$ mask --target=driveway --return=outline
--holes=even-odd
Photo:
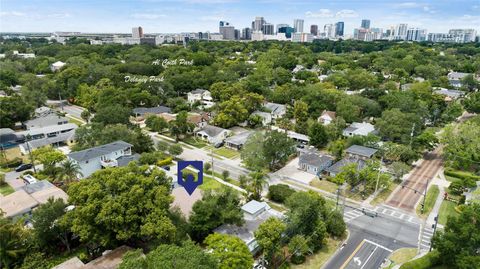
[[[5,180],[13,189],[17,190],[23,187],[25,184],[21,178],[20,177],[24,172],[29,171],[33,171],[33,169],[29,169],[21,172],[10,171],[12,172],[5,173]],[[37,172],[43,168],[43,165],[36,165]]]
[[[296,157],[288,163],[282,168],[274,173],[278,176],[283,177],[285,177],[289,179],[297,181],[304,184],[309,185],[310,181],[312,181],[316,176],[314,175],[298,169],[298,167],[299,157]]]

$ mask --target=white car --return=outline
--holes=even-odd
[[[23,175],[22,178],[26,185],[27,184],[32,184],[37,182],[37,179],[31,175],[27,174],[25,175]]]

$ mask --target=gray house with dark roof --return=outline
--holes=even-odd
[[[223,142],[228,136],[231,132],[231,131],[216,126],[210,125],[206,125],[205,127],[195,132],[196,136],[201,138],[207,141],[211,144],[217,144]]]
[[[365,159],[369,159],[379,150],[372,148],[366,147],[358,145],[353,145],[351,146],[345,150],[347,157],[357,158],[367,160]]]
[[[55,114],[48,114],[48,115],[30,120],[27,121],[23,123],[23,124],[27,130],[29,130],[33,128],[40,128],[55,125],[67,124],[69,120],[65,117],[60,116]]]
[[[355,163],[357,164],[357,170],[361,170],[362,169],[366,166],[366,162],[364,160],[355,158],[349,158],[347,157],[337,162],[331,166],[325,169],[325,170],[329,176],[333,177],[342,172],[343,168],[344,167],[350,164]]]
[[[299,158],[299,169],[318,176],[321,173],[327,168],[331,166],[333,162],[334,158],[330,156],[326,155],[323,155],[317,152],[313,152],[307,151],[305,152],[301,152]]]
[[[96,171],[103,168],[125,166],[131,161],[137,160],[140,156],[137,154],[132,155],[132,145],[123,141],[117,141],[111,143],[76,152],[72,152],[67,155],[68,159],[78,164],[80,168],[81,175],[78,177],[84,178],[89,176]]]
[[[170,113],[171,111],[172,110],[168,107],[162,106],[158,106],[154,107],[138,107],[133,109],[132,112],[133,113],[135,117],[145,117],[146,114],[158,115],[159,114],[166,113]]]

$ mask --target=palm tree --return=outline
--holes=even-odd
[[[71,160],[67,160],[62,163],[61,168],[60,179],[66,183],[66,184],[70,183],[72,179],[77,181],[79,176],[83,176],[80,170],[81,170],[80,166],[75,162]]]
[[[249,177],[249,185],[250,185],[252,189],[253,195],[252,194],[253,199],[260,200],[261,198],[261,194],[265,186],[268,185],[267,177],[264,172],[259,171],[254,172],[250,173]]]
[[[27,250],[26,241],[27,243],[27,231],[23,229],[23,228],[20,222],[14,223],[0,215],[0,268],[7,268],[14,267],[15,263],[19,263],[18,262]]]

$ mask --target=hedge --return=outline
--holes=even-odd
[[[475,175],[471,173],[456,170],[450,169],[452,168],[447,168],[446,170],[445,168],[444,174],[449,176],[458,178],[463,180],[467,180],[472,181],[470,180],[476,181],[480,180],[480,176]]]
[[[163,166],[172,164],[173,158],[171,157],[167,157],[167,158],[163,160],[159,160],[157,163],[158,166]]]
[[[21,158],[17,157],[11,160],[1,162],[0,165],[2,168],[14,168],[22,164],[23,162],[23,160]]]
[[[296,191],[292,189],[287,185],[283,184],[279,184],[277,185],[273,185],[269,186],[269,190],[268,197],[272,201],[280,203],[284,203],[287,198],[295,192]]]
[[[428,253],[420,258],[413,260],[403,264],[400,268],[401,269],[428,269],[440,264],[439,254],[438,251],[433,251]]]

